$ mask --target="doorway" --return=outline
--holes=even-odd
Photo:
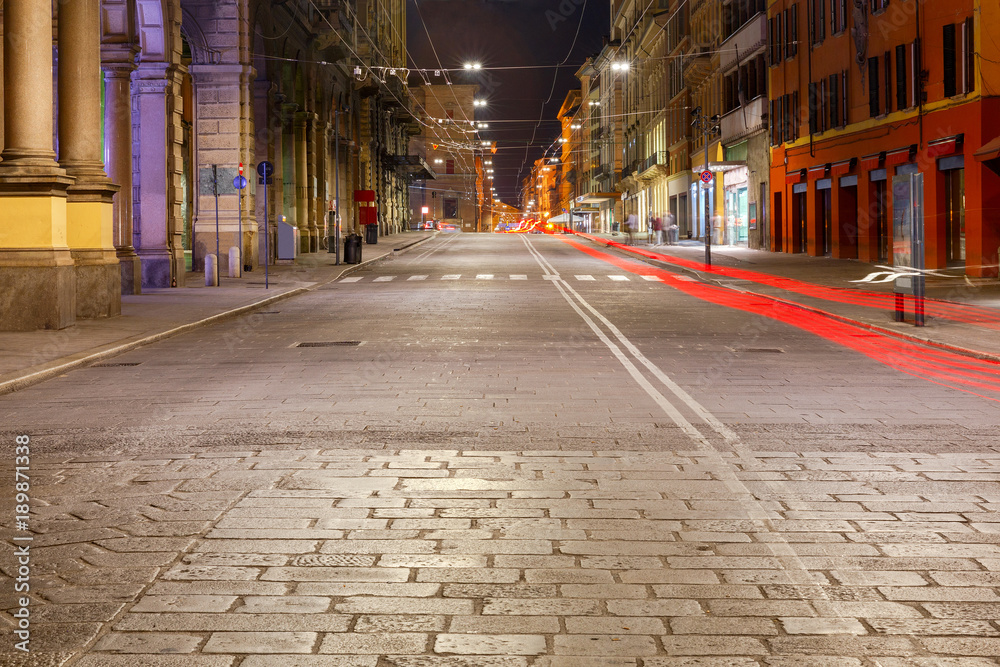
[[[807,252],[807,241],[808,237],[806,231],[807,217],[807,194],[803,191],[798,192],[793,192],[792,215],[792,231],[793,235],[792,242],[792,246],[795,252],[802,253]]]
[[[884,262],[888,260],[889,239],[888,226],[888,192],[886,180],[873,181],[874,201],[873,221],[875,226],[875,239],[877,251],[877,259]]]
[[[816,246],[815,251],[817,256],[830,256],[832,249],[832,192],[830,187],[827,183],[823,189],[817,188],[816,195],[816,211],[817,215],[816,226]]]
[[[946,244],[946,260],[950,265],[964,264],[966,257],[965,217],[964,168],[948,170],[944,172],[945,184],[945,222]]]

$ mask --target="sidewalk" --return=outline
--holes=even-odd
[[[705,267],[704,244],[700,241],[683,240],[675,245],[651,246],[638,234],[635,246],[626,246],[623,234],[576,234],[579,236],[674,270],[680,270],[703,281],[789,303],[858,323],[870,329],[972,355],[1000,361],[1000,282],[996,279],[969,279],[954,270],[937,272],[954,276],[928,276],[927,281],[926,327],[916,327],[913,323],[913,305],[911,297],[905,298],[906,322],[895,322],[893,282],[856,282],[878,272],[883,279],[889,267],[859,261],[764,251],[732,246],[712,246],[712,268]]]
[[[219,288],[205,288],[203,273],[187,273],[185,288],[145,289],[142,295],[123,296],[121,317],[93,320],[78,320],[75,326],[60,331],[0,332],[0,396],[66,372],[75,367],[96,362],[134,348],[188,331],[194,328],[239,316],[310,290],[433,237],[433,233],[405,232],[379,237],[379,244],[362,246],[362,263],[334,265],[334,256],[325,252],[304,255],[293,263],[268,267],[269,284],[266,290],[263,266],[238,278],[221,277]]]

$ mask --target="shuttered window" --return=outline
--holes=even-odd
[[[954,24],[948,24],[943,26],[943,71],[944,97],[951,97],[957,95],[956,76],[956,32]]]
[[[880,89],[879,80],[879,61],[878,57],[872,57],[868,59],[869,105],[869,111],[870,117],[876,117],[880,114],[879,93]]]

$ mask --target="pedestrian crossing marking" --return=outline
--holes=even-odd
[[[622,275],[608,275],[608,278],[613,281],[629,281],[629,277]]]
[[[441,280],[456,280],[460,279],[461,275],[459,274],[450,274],[442,276]]]
[[[426,275],[413,275],[406,279],[409,281],[411,281],[426,280],[428,276]]]
[[[340,282],[350,283],[351,282],[357,282],[363,279],[361,278],[363,277],[348,277],[340,280]]]
[[[375,277],[374,282],[386,282],[391,281],[396,277],[394,276],[381,276],[376,278]]]
[[[476,279],[479,280],[491,280],[495,277],[494,276],[493,274],[477,274]]]
[[[525,274],[511,274],[510,276],[510,280],[527,280],[527,275]]]
[[[651,275],[642,275],[642,278],[647,281],[662,281],[662,280],[659,276]]]
[[[575,278],[579,281],[592,281],[597,280],[591,275],[576,275]]]

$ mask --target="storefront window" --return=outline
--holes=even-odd
[[[944,172],[945,176],[945,198],[947,261],[951,263],[957,263],[964,262],[966,258],[965,237],[965,205],[964,182],[964,169],[953,169]]]

